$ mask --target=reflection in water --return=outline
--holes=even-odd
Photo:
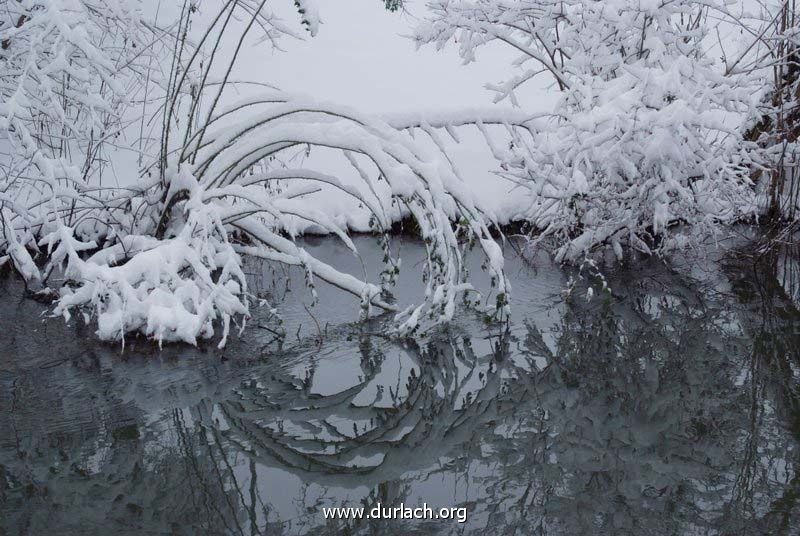
[[[156,353],[151,347],[120,349],[95,344],[84,328],[37,320],[38,305],[23,299],[13,281],[2,281],[5,307],[0,308],[0,420],[0,534],[684,534],[792,534],[800,532],[800,452],[800,316],[788,274],[797,274],[797,256],[780,250],[763,255],[758,264],[733,256],[702,279],[672,272],[652,261],[609,278],[614,296],[602,295],[587,302],[580,292],[565,300],[518,296],[511,324],[486,326],[478,316],[466,313],[453,325],[425,339],[400,343],[384,339],[379,319],[365,326],[327,325],[323,342],[311,333],[279,352],[263,352],[257,335],[233,345],[226,354],[172,347]],[[468,507],[469,522],[401,520],[324,520],[322,507],[402,504]],[[522,289],[547,273],[516,273]]]

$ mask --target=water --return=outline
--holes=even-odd
[[[302,275],[253,265],[255,288],[274,301],[284,320],[285,337],[275,340],[279,327],[263,307],[241,338],[234,338],[226,349],[166,347],[129,339],[125,348],[95,342],[89,327],[41,317],[42,305],[24,297],[17,280],[0,281],[0,534],[727,534],[800,534],[800,340],[796,251],[762,255],[758,264],[735,256],[676,268],[651,260],[609,273],[612,296],[587,300],[581,284],[567,300],[561,293],[571,274],[537,257],[531,264],[509,254],[514,311],[507,325],[486,324],[479,314],[463,310],[451,326],[416,341],[387,340],[381,318],[358,326],[358,306],[347,297],[320,285],[320,304],[309,308]],[[324,506],[372,507],[376,504],[466,508],[467,520],[325,521]],[[405,274],[396,295],[410,300],[420,287],[411,274],[422,249],[412,241],[403,245]],[[361,264],[329,240],[306,244],[324,257],[355,268]],[[358,240],[369,272],[376,274],[378,250],[367,238]]]

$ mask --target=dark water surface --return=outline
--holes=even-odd
[[[357,325],[358,304],[331,289],[319,287],[320,303],[311,308],[302,275],[255,266],[256,287],[283,315],[285,338],[274,339],[280,327],[262,306],[242,336],[233,338],[226,349],[157,346],[129,339],[124,349],[95,341],[90,327],[42,317],[42,305],[26,298],[15,278],[0,279],[0,534],[588,534],[800,534],[800,325],[797,254],[782,252],[762,255],[758,262],[729,256],[724,262],[687,263],[677,270],[651,260],[610,273],[611,298],[600,294],[588,302],[580,284],[569,299],[560,294],[570,274],[538,258],[531,265],[509,255],[514,310],[508,325],[489,325],[475,312],[463,311],[451,326],[416,341],[390,341],[380,320]],[[372,506],[376,504],[467,508],[468,520],[325,521],[323,506]],[[406,243],[400,301],[412,299],[420,286],[413,278],[422,248]],[[329,240],[307,245],[343,266],[360,269],[360,262]],[[358,245],[374,258],[380,252],[365,238]],[[377,274],[375,259],[365,259],[368,273]]]

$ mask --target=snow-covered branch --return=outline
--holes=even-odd
[[[495,41],[524,55],[514,65],[522,71],[504,83],[491,86],[499,98],[519,105],[517,93],[539,76],[551,76],[563,95],[552,112],[531,120],[504,121],[511,141],[487,140],[501,164],[501,175],[529,189],[531,206],[525,217],[533,227],[537,243],[551,243],[559,260],[578,263],[600,246],[610,246],[620,259],[627,248],[648,254],[684,247],[718,231],[720,225],[755,213],[749,174],[756,157],[753,145],[743,141],[741,122],[754,114],[759,85],[755,77],[734,75],[713,60],[714,32],[731,8],[722,2],[647,2],[624,0],[614,2],[527,0],[436,0],[430,3],[428,19],[418,27],[414,38],[421,45],[455,42],[464,61],[474,61],[479,48]]]
[[[461,294],[470,290],[462,255],[473,242],[484,251],[498,297],[496,312],[504,312],[509,291],[502,270],[503,258],[490,233],[491,216],[448,165],[446,155],[411,139],[405,132],[416,125],[374,118],[349,108],[277,91],[232,103],[226,89],[235,84],[230,76],[240,49],[259,29],[269,41],[294,32],[270,13],[262,0],[220,1],[208,27],[196,35],[191,31],[198,7],[193,3],[182,4],[177,20],[160,25],[142,15],[135,0],[42,0],[13,4],[0,25],[0,126],[4,132],[0,202],[0,262],[10,262],[27,281],[49,283],[63,277],[55,312],[68,318],[77,311],[96,323],[99,337],[118,341],[137,332],[160,341],[196,342],[222,328],[221,345],[225,344],[232,321],[244,325],[251,304],[241,257],[251,256],[303,268],[311,288],[320,279],[360,298],[365,316],[374,308],[398,313],[396,330],[400,335],[451,319]],[[304,198],[322,188],[342,192],[370,212],[372,228],[385,252],[385,267],[374,283],[341,271],[313,256],[296,243],[295,224],[335,235],[357,256],[345,223],[311,207]],[[389,234],[392,223],[404,215],[413,218],[426,247],[425,292],[417,305],[399,313],[390,288],[399,275],[400,260],[393,257]],[[292,155],[298,151],[335,151],[350,165],[350,179],[299,163]],[[135,162],[124,183],[109,183],[108,174],[120,179],[105,158],[114,150],[129,150]],[[320,16],[312,0],[296,1],[301,21],[313,35],[319,30]],[[515,114],[495,117],[498,123],[524,124],[527,119]]]

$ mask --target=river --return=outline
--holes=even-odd
[[[318,285],[319,302],[313,305],[302,273],[254,263],[250,268],[253,290],[273,305],[256,308],[248,327],[222,351],[207,343],[198,348],[128,339],[123,346],[97,342],[90,327],[43,315],[43,305],[26,297],[17,278],[0,278],[0,534],[551,534],[555,535],[608,534],[800,534],[800,325],[797,251],[771,251],[754,260],[748,244],[701,261],[640,260],[606,272],[610,293],[598,292],[587,300],[585,280],[540,256],[524,259],[509,249],[507,261],[512,288],[512,313],[505,323],[490,322],[474,310],[460,310],[453,324],[412,340],[391,340],[383,316],[358,324],[359,305],[337,290]],[[466,513],[466,519],[325,520],[324,508],[394,506],[454,507]],[[412,300],[422,288],[414,275],[423,251],[419,243],[404,241],[399,301]],[[359,271],[362,263],[330,239],[308,239],[304,246],[343,267]],[[372,238],[357,238],[367,273],[377,274],[381,252]],[[471,259],[480,286],[480,260]]]

